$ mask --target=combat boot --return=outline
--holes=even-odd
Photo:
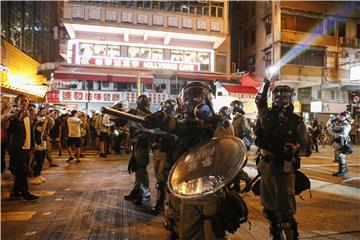
[[[348,169],[346,165],[347,164],[339,164],[339,171],[335,173],[331,174],[334,176],[343,176],[350,171]]]
[[[144,203],[149,202],[151,200],[150,195],[150,189],[142,184],[140,184],[140,190],[139,188],[140,195],[138,196],[133,200],[134,204],[139,205],[143,204]]]
[[[282,225],[283,228],[285,233],[286,239],[287,240],[298,240],[298,236],[299,236],[297,228],[297,223],[294,218],[290,222],[284,223]]]
[[[164,182],[160,182],[156,184],[156,187],[158,191],[157,194],[157,200],[156,204],[152,209],[150,214],[157,215],[163,210],[164,210],[165,195],[166,193],[165,188],[165,184]]]
[[[133,200],[137,199],[141,197],[141,194],[140,189],[136,188],[135,188],[127,195],[125,195],[124,199],[128,201],[135,201]]]

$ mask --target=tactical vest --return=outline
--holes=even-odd
[[[285,143],[298,144],[298,138],[299,134],[297,129],[298,125],[302,122],[302,117],[294,113],[286,114],[281,120],[278,116],[278,113],[272,110],[271,110],[267,112],[266,116],[260,116],[260,119],[258,120],[255,132],[256,138],[255,143],[258,147],[268,151],[279,157],[283,157],[283,147]]]

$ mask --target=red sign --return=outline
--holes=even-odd
[[[59,92],[52,91],[48,91],[50,92],[47,92],[46,96],[47,102],[52,103],[58,103],[59,101]]]

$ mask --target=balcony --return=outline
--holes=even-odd
[[[281,68],[280,74],[281,80],[296,83],[301,87],[306,87],[319,85],[324,82],[337,83],[344,82],[348,82],[349,78],[349,72],[348,70],[333,68],[328,68],[305,66],[287,64]]]
[[[328,45],[334,46],[338,45],[337,44],[337,37],[331,36],[326,36],[314,33],[306,32],[301,32],[289,30],[282,30],[281,33],[281,40],[282,42],[295,43],[311,45],[330,46]]]

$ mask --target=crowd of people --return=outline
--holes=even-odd
[[[149,175],[147,171],[151,152],[154,165],[157,192],[156,203],[150,213],[156,215],[163,211],[167,204],[165,226],[173,239],[223,239],[227,232],[231,232],[247,219],[246,204],[239,195],[241,179],[249,185],[252,181],[244,170],[239,169],[237,176],[228,184],[215,194],[199,201],[176,197],[167,185],[170,171],[181,155],[193,148],[215,137],[232,136],[243,140],[246,153],[254,143],[258,147],[256,164],[261,178],[260,183],[261,201],[264,207],[264,216],[269,220],[270,232],[274,239],[281,239],[283,233],[287,239],[298,239],[297,225],[294,216],[296,210],[295,195],[295,179],[299,172],[301,156],[310,156],[311,150],[319,152],[318,145],[334,144],[335,152],[335,159],[339,164],[339,170],[333,176],[344,176],[348,171],[345,161],[345,155],[351,153],[351,131],[350,116],[345,112],[331,118],[325,126],[314,118],[307,128],[301,117],[294,113],[292,89],[284,85],[276,86],[273,90],[272,108],[268,107],[267,93],[271,82],[266,79],[256,98],[258,117],[255,122],[247,119],[241,101],[235,100],[229,106],[225,106],[218,112],[214,112],[211,101],[212,96],[211,87],[201,82],[192,82],[184,86],[176,100],[169,99],[163,102],[158,111],[151,113],[150,108],[150,99],[145,95],[140,95],[137,100],[135,109],[126,110],[120,101],[111,106],[112,113],[100,113],[92,112],[91,116],[76,110],[62,114],[57,110],[42,106],[38,109],[30,103],[26,95],[18,95],[13,106],[8,102],[2,100],[1,111],[1,130],[2,172],[6,170],[5,153],[9,154],[9,169],[14,177],[14,184],[9,197],[31,201],[39,198],[30,192],[28,184],[43,184],[46,180],[41,174],[45,160],[49,161],[49,167],[59,167],[53,161],[51,153],[62,156],[65,148],[69,156],[66,162],[79,164],[86,153],[86,149],[97,149],[99,158],[106,158],[110,152],[131,154],[128,166],[129,173],[136,173],[133,188],[124,198],[136,204],[142,204],[150,200],[150,192]],[[117,113],[116,111],[138,116],[141,123]],[[231,200],[237,208],[228,208],[218,203]],[[222,220],[224,213],[232,217],[230,223]],[[344,146],[350,148],[345,151]]]

